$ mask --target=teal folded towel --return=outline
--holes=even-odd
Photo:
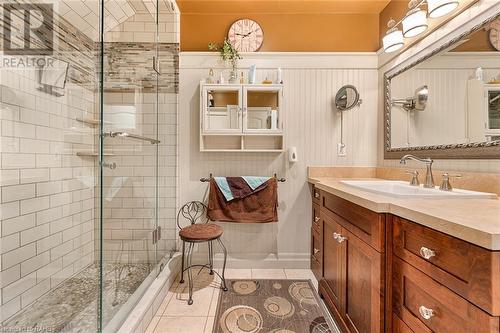
[[[216,183],[219,189],[220,189],[227,201],[229,201],[233,200],[234,197],[232,193],[227,180],[226,177],[214,177]]]
[[[244,176],[242,177],[250,187],[253,191],[254,190],[266,182],[270,179],[270,177],[266,177],[250,176]]]

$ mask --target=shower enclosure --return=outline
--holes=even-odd
[[[1,42],[0,92],[1,130],[1,262],[0,285],[1,291],[0,330],[54,332],[116,332],[149,285],[169,261],[175,249],[176,165],[176,126],[178,78],[178,11],[174,2],[167,0],[64,0],[49,2],[13,0],[0,2]]]

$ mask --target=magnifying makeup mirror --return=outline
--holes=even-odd
[[[428,99],[428,87],[425,85],[416,89],[413,97],[409,97],[404,99],[400,99],[392,100],[390,104],[399,106],[406,111],[424,111],[426,107]]]
[[[363,102],[360,98],[360,95],[356,87],[352,85],[345,85],[339,89],[335,97],[335,105],[338,111],[346,111],[358,106]]]
[[[344,85],[337,92],[334,100],[336,109],[340,112],[340,141],[337,145],[337,152],[338,156],[346,156],[346,144],[344,143],[344,139],[343,118],[344,112],[361,105],[362,101],[360,98],[360,95],[356,87],[352,85]]]

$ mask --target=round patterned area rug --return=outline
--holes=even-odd
[[[332,333],[324,317],[322,310],[319,305],[319,300],[316,291],[309,280],[228,280],[229,291],[220,293],[220,296],[213,331],[215,333]]]

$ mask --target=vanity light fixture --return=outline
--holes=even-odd
[[[403,32],[404,37],[409,38],[417,36],[424,32],[428,28],[427,19],[427,14],[426,10],[422,9],[417,6],[417,7],[410,9],[406,15],[402,20]]]
[[[388,23],[389,29],[382,40],[384,51],[388,53],[396,51],[404,46],[404,38],[410,38],[418,36],[427,30],[428,26],[428,18],[436,18],[444,16],[455,10],[459,5],[459,0],[410,0],[408,4],[409,9],[405,16],[398,22],[396,22],[391,18]],[[398,26],[402,25],[402,31]]]
[[[429,17],[432,18],[437,18],[448,14],[453,11],[457,8],[459,4],[459,0],[427,0]]]
[[[386,53],[390,53],[396,51],[401,48],[404,44],[403,35],[402,31],[397,28],[395,20],[391,19],[387,24],[389,29],[386,34],[383,38],[383,48]]]

